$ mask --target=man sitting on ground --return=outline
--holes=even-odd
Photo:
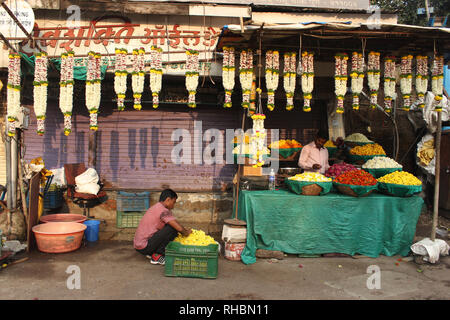
[[[165,249],[169,242],[173,241],[179,232],[184,236],[188,236],[192,232],[190,228],[184,228],[181,224],[177,222],[171,211],[174,207],[178,196],[172,189],[165,189],[160,196],[159,202],[149,208],[141,220],[135,234],[134,241],[134,247],[138,252],[147,256],[152,264],[165,264]]]

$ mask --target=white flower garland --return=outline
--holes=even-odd
[[[337,104],[336,113],[344,113],[344,99],[347,89],[347,79],[348,81],[347,72],[347,65],[348,55],[345,53],[339,53],[335,55],[335,92],[337,99]]]
[[[252,135],[250,138],[250,150],[252,150],[252,158],[257,161],[254,167],[261,167],[264,163],[264,158],[265,142],[266,132],[264,126],[264,119],[266,118],[264,114],[256,114],[252,115],[253,122]]]
[[[98,110],[100,105],[101,95],[101,71],[100,67],[101,61],[101,53],[95,53],[91,51],[88,54],[88,61],[86,79],[86,90],[85,94],[86,100],[86,106],[89,111],[90,115],[90,130],[98,130],[97,118]]]
[[[48,60],[48,56],[46,52],[35,53],[35,71],[33,84],[34,88],[33,92],[34,100],[34,111],[36,115],[37,121],[37,135],[44,135],[45,131],[45,123],[47,104],[47,97],[48,81],[47,74]]]
[[[396,68],[395,63],[395,56],[389,56],[385,58],[384,65],[384,91],[385,111],[389,114],[392,110],[392,101],[394,97],[396,92],[395,88],[396,84],[395,79],[395,72]]]
[[[432,72],[432,91],[435,96],[434,101],[435,99],[435,111],[440,112],[442,111],[442,103],[441,103],[443,96],[443,72],[444,58],[441,54],[441,56],[436,55],[434,58]]]
[[[296,84],[296,52],[289,52],[284,54],[284,68],[283,83],[287,101],[286,106],[286,110],[291,111],[294,107],[294,96]]]
[[[126,94],[127,88],[127,74],[128,76],[127,68],[127,56],[128,52],[127,49],[120,48],[115,50],[115,68],[114,89],[117,96],[117,106],[119,111],[123,111],[125,109],[124,102]]]
[[[192,50],[187,50],[186,53],[186,80],[185,78],[187,92],[189,92],[188,105],[191,109],[196,107],[196,102],[195,97],[198,85],[199,73],[199,55],[198,51]]]
[[[74,81],[73,77],[74,71],[74,52],[72,51],[61,54],[61,62],[60,89],[59,106],[64,116],[64,133],[67,137],[71,132],[71,120],[73,105],[73,93]]]
[[[416,57],[417,69],[415,82],[416,90],[418,96],[419,104],[419,108],[424,108],[425,106],[424,98],[427,91],[428,85],[428,57],[426,56],[420,56],[420,55]]]
[[[303,95],[304,100],[303,111],[307,112],[311,112],[311,106],[312,92],[314,88],[314,61],[313,59],[315,55],[311,52],[304,51],[301,58],[302,60],[302,73],[301,80]]]
[[[367,73],[369,90],[370,90],[370,107],[374,110],[376,107],[378,95],[380,80],[381,69],[380,68],[380,52],[369,52],[368,61],[368,69]]]
[[[20,71],[20,67],[21,59],[19,54],[15,53],[9,53],[8,73],[7,94],[7,100],[8,136],[15,136],[16,123],[18,120],[19,115],[21,111],[20,98],[21,82]]]
[[[351,87],[353,99],[352,106],[353,110],[359,110],[359,96],[362,92],[364,79],[364,61],[362,53],[354,52],[352,54],[352,68],[350,76],[351,78]]]
[[[232,47],[223,47],[223,59],[222,78],[223,84],[225,91],[224,108],[228,108],[232,107],[232,100],[231,98],[235,83],[235,49]]]
[[[412,81],[413,83],[412,74],[412,63],[413,55],[405,55],[407,56],[402,56],[401,61],[400,89],[402,94],[403,100],[403,110],[408,111],[410,110],[411,103]]]
[[[267,51],[266,54],[265,77],[266,83],[266,87],[268,91],[268,97],[267,106],[270,111],[273,111],[275,107],[275,92],[278,87],[279,81],[279,51]]]
[[[242,90],[242,108],[249,108],[250,104],[250,97],[252,88],[253,74],[253,53],[251,49],[241,51],[240,56],[240,64],[239,77]]]
[[[161,90],[162,86],[162,76],[163,72],[162,65],[162,54],[163,50],[160,48],[152,45],[150,53],[151,58],[150,69],[150,89],[152,92],[153,105],[152,103],[153,108],[158,108],[159,104],[159,94]]]
[[[133,63],[132,82],[132,86],[134,102],[134,109],[141,110],[142,107],[141,102],[142,94],[144,89],[145,71],[145,49],[141,47],[141,48],[133,50]]]

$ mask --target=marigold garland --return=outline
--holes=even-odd
[[[15,136],[16,124],[18,120],[19,115],[21,111],[20,98],[21,82],[20,67],[21,59],[19,54],[15,53],[9,53],[8,71],[7,94],[7,100],[8,136]]]
[[[133,50],[133,63],[132,82],[132,86],[134,102],[133,108],[137,110],[141,110],[142,106],[141,102],[142,94],[144,89],[145,71],[145,49],[141,47],[141,48]]]
[[[359,110],[359,97],[361,93],[363,88],[364,76],[364,61],[362,53],[354,52],[352,54],[352,65],[350,77],[351,77],[351,85],[353,101],[352,104],[352,108],[355,110]]]
[[[303,51],[301,59],[302,59],[302,74],[301,79],[302,83],[302,87],[304,102],[303,111],[307,112],[311,111],[311,105],[312,93],[314,86],[314,63],[313,59],[314,55],[312,52]]]
[[[424,98],[427,91],[428,85],[428,78],[429,80],[428,71],[428,58],[429,57],[420,55],[416,57],[416,74],[415,85],[418,98],[419,102],[418,106],[420,107],[418,108],[424,108],[425,106]]]
[[[60,85],[60,89],[59,106],[64,116],[64,133],[67,137],[71,132],[71,128],[72,126],[71,121],[73,106],[73,99],[74,77],[73,79],[74,71],[74,51],[69,51],[61,54],[61,64]]]
[[[152,45],[150,53],[151,60],[150,67],[150,89],[152,92],[152,105],[154,109],[158,108],[159,104],[159,94],[161,90],[162,86],[162,77],[163,73],[162,62],[162,54],[163,50],[160,48]]]
[[[337,98],[337,102],[336,113],[344,113],[344,99],[347,89],[347,79],[348,81],[347,72],[347,65],[348,55],[345,53],[340,53],[335,55],[335,93]]]
[[[239,77],[242,90],[242,104],[241,104],[243,108],[249,108],[250,104],[250,98],[252,86],[254,68],[253,70],[253,53],[251,49],[241,51],[240,56],[240,64]]]
[[[387,56],[384,61],[384,93],[385,111],[389,114],[392,110],[392,101],[395,95],[396,91],[396,85],[395,72],[396,68],[395,63],[395,56]]]
[[[275,107],[275,92],[278,87],[279,81],[279,51],[272,51],[270,50],[266,52],[265,76],[266,86],[268,92],[267,93],[268,100],[267,103],[267,108],[271,111],[273,111]]]
[[[370,92],[370,106],[372,109],[376,109],[379,88],[381,71],[380,68],[380,53],[373,51],[369,53],[368,60],[368,68],[367,72],[368,84]]]
[[[127,88],[127,77],[128,73],[126,63],[127,65],[127,56],[128,52],[127,49],[115,49],[115,71],[114,86],[115,92],[117,96],[117,106],[119,111],[123,111],[125,109],[124,102],[126,94]]]
[[[199,73],[199,52],[194,50],[187,50],[186,53],[186,79],[185,77],[186,83],[186,88],[189,93],[188,104],[189,108],[196,108],[196,102],[195,98],[197,90],[198,85]]]
[[[413,55],[406,55],[401,57],[401,63],[400,86],[403,99],[403,110],[408,111],[410,110],[411,103],[412,81],[413,83],[412,69],[412,65]]]
[[[90,124],[89,128],[94,131],[98,130],[97,116],[98,114],[101,98],[101,54],[90,51],[88,54],[88,61],[86,79],[86,106],[90,114]]]
[[[223,59],[222,78],[223,84],[225,91],[224,108],[228,108],[232,107],[232,100],[231,98],[235,83],[235,49],[232,47],[223,47]]]
[[[291,111],[294,107],[294,96],[296,84],[296,75],[297,77],[296,68],[296,52],[288,52],[284,54],[284,68],[283,83],[287,101],[286,106],[286,110]]]
[[[35,71],[33,84],[34,88],[33,92],[34,102],[34,111],[36,115],[37,121],[37,134],[42,136],[45,132],[45,123],[47,104],[47,98],[48,80],[47,76],[48,60],[48,56],[46,52],[35,53]]]
[[[443,75],[444,57],[441,55],[436,55],[434,58],[432,72],[432,91],[435,97],[434,96],[435,112],[442,112],[442,108],[443,88]]]

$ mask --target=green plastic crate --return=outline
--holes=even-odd
[[[218,244],[211,244],[207,246],[199,246],[183,245],[177,242],[171,242],[166,246],[165,255],[165,276],[180,277],[188,277],[212,279],[217,278],[218,270]]]
[[[116,214],[116,224],[117,228],[137,228],[141,219],[146,212],[145,211],[141,212],[127,212],[117,211]]]

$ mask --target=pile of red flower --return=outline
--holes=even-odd
[[[334,164],[326,171],[325,176],[328,177],[336,177],[348,171],[355,170],[356,170],[356,167],[350,164],[345,163],[342,163],[338,164]]]
[[[368,186],[372,186],[377,184],[377,180],[370,174],[366,171],[357,169],[357,170],[348,171],[338,176],[334,181],[335,182],[342,184],[353,185]]]

